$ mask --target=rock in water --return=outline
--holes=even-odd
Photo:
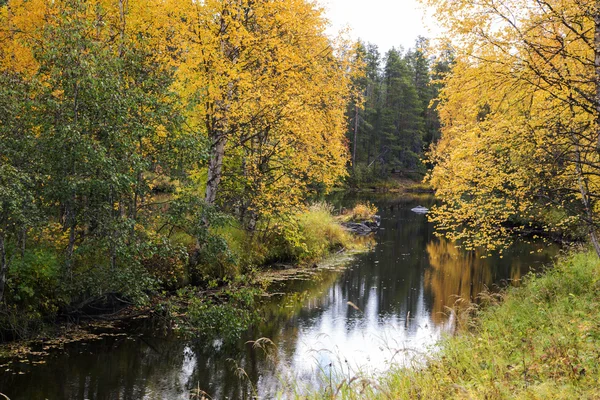
[[[429,212],[430,211],[426,208],[422,206],[417,206],[419,207],[412,208],[411,211],[420,214],[425,214]]]
[[[374,230],[365,224],[363,223],[346,222],[348,223],[342,223],[342,227],[343,226],[348,230],[358,235],[366,235],[372,232]]]
[[[364,236],[376,231],[380,227],[381,217],[377,215],[372,215],[371,219],[360,222],[344,222],[340,224],[347,230],[357,235]]]

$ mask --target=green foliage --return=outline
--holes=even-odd
[[[357,164],[353,169],[351,174],[346,181],[349,186],[354,187],[361,187],[367,184],[372,184],[380,179],[378,172],[375,168],[366,166],[365,164]]]
[[[17,304],[29,310],[39,310],[44,313],[49,314],[53,314],[61,303],[61,297],[57,290],[60,286],[61,270],[61,262],[53,248],[38,247],[26,250],[22,257],[17,258],[11,267],[7,283],[9,290],[7,294],[7,301],[14,304]]]
[[[89,12],[103,12],[87,2],[74,1],[55,5],[60,12],[49,14],[45,25],[37,27],[44,36],[43,43],[33,40],[29,43],[33,58],[39,67],[29,78],[6,70],[0,73],[0,216],[1,279],[6,277],[8,290],[5,301],[7,314],[17,316],[20,309],[29,321],[54,314],[58,311],[75,309],[89,299],[101,298],[108,294],[139,304],[147,302],[149,293],[156,288],[158,280],[169,280],[147,261],[158,258],[172,262],[170,270],[175,272],[185,261],[181,246],[175,246],[143,228],[152,217],[143,206],[151,191],[149,176],[166,173],[173,164],[179,167],[199,140],[175,138],[181,123],[177,97],[170,89],[174,72],[157,62],[150,43],[141,38],[107,41],[101,33],[107,28],[86,17]],[[16,325],[7,317],[1,328]]]
[[[310,206],[307,211],[291,217],[277,226],[278,234],[270,239],[268,243],[269,252],[265,258],[269,261],[280,261],[305,263],[317,260],[337,250],[354,247],[352,236],[342,227],[332,214],[333,208],[325,203],[317,203]]]
[[[33,167],[38,160],[29,160],[32,150],[32,143],[31,120],[26,112],[30,105],[26,97],[28,87],[18,74],[2,73],[0,77],[0,249],[0,301],[3,299],[7,273],[12,262],[17,255],[17,248],[25,246],[27,231],[39,221],[38,205],[34,196],[36,176]]]
[[[71,302],[79,302],[91,298],[100,298],[106,294],[116,294],[132,303],[140,305],[148,303],[149,294],[158,287],[159,281],[151,268],[146,268],[147,260],[167,254],[173,258],[177,249],[166,248],[157,243],[153,243],[140,238],[131,246],[119,246],[114,263],[112,259],[107,259],[106,255],[110,253],[112,244],[108,241],[98,241],[81,244],[74,256],[74,265],[71,276],[64,276],[63,290],[70,294]]]
[[[350,121],[348,133],[352,148],[356,147],[355,164],[352,168],[352,174],[348,183],[353,186],[361,186],[361,183],[384,179],[395,173],[410,173],[425,174],[426,168],[422,161],[425,150],[439,139],[440,124],[435,101],[440,89],[439,79],[447,71],[450,60],[442,57],[434,62],[428,53],[428,41],[421,37],[416,42],[414,48],[405,52],[401,49],[392,49],[382,58],[376,45],[370,44],[360,44],[358,52],[360,60],[364,66],[364,75],[355,80],[354,84],[362,93],[362,108],[356,109],[355,104],[350,105],[347,113]],[[358,130],[354,144],[355,122],[358,117]]]
[[[185,192],[170,203],[169,209],[164,218],[165,225],[175,227],[196,240],[195,247],[191,249],[192,257],[191,261],[192,273],[196,279],[205,282],[213,278],[224,280],[229,280],[233,278],[239,273],[237,260],[234,253],[230,251],[228,241],[219,233],[219,229],[233,223],[232,217],[220,212],[213,206],[206,204],[203,198],[190,192]]]

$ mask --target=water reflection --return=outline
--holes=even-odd
[[[430,267],[425,272],[425,287],[432,297],[431,311],[431,318],[436,324],[444,323],[448,318],[448,307],[453,307],[458,300],[476,301],[477,296],[481,293],[488,290],[494,290],[497,285],[515,284],[520,281],[524,273],[547,260],[549,254],[554,254],[554,248],[547,249],[541,244],[515,244],[504,255],[502,259],[498,257],[487,257],[486,253],[478,250],[472,251],[466,251],[459,249],[454,243],[442,238],[431,240],[426,247],[429,258]]]
[[[359,373],[375,373],[387,369],[391,363],[405,363],[431,348],[443,332],[453,327],[445,312],[445,307],[453,304],[457,296],[472,298],[484,289],[502,281],[519,279],[529,266],[549,261],[553,250],[522,243],[505,253],[504,258],[494,257],[482,258],[478,252],[464,252],[447,241],[435,237],[431,226],[424,215],[414,214],[409,210],[418,205],[430,207],[432,199],[422,198],[384,198],[376,201],[382,216],[382,229],[376,234],[377,244],[372,252],[361,255],[348,263],[348,269],[326,270],[311,275],[309,279],[288,282],[273,290],[287,294],[266,299],[261,309],[262,319],[239,343],[230,346],[219,342],[206,343],[162,337],[146,327],[135,338],[109,337],[97,342],[72,344],[48,359],[46,364],[35,368],[24,364],[19,367],[25,375],[13,375],[11,370],[0,375],[0,391],[15,399],[188,399],[191,391],[199,388],[215,399],[272,398],[279,394],[325,385],[342,377],[350,378]],[[247,341],[268,337],[274,344],[266,342],[259,349]],[[338,205],[348,205],[345,199]],[[349,305],[351,301],[359,310]]]

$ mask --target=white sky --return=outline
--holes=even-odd
[[[424,15],[425,15],[424,7],[416,0],[317,0],[325,8],[327,17],[332,25],[328,33],[333,34],[345,27],[350,27],[352,38],[360,38],[365,42],[377,44],[382,55],[388,50],[393,47],[403,46],[405,50],[414,46],[415,40],[419,35],[431,38],[435,36],[435,30],[429,17],[426,23],[431,29],[426,28]]]

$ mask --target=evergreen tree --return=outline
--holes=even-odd
[[[419,112],[419,97],[414,82],[411,78],[409,65],[398,50],[392,49],[386,55],[386,63],[384,71],[385,93],[385,101],[383,106],[382,115],[383,120],[382,127],[383,142],[381,147],[382,175],[386,174],[387,168],[398,169],[416,169],[419,162],[419,156],[422,148],[423,120]]]
[[[438,61],[428,56],[428,40],[420,36],[416,41],[415,48],[405,52],[400,49],[390,49],[382,59],[376,44],[359,44],[359,55],[362,63],[363,75],[353,83],[359,87],[363,96],[363,107],[358,110],[353,102],[348,109],[348,117],[349,121],[348,136],[352,149],[355,149],[353,171],[355,181],[389,177],[391,173],[412,174],[415,172],[422,173],[426,170],[422,161],[424,152],[439,136],[440,124],[435,101],[440,89],[439,79],[449,70],[450,58],[445,55]]]

